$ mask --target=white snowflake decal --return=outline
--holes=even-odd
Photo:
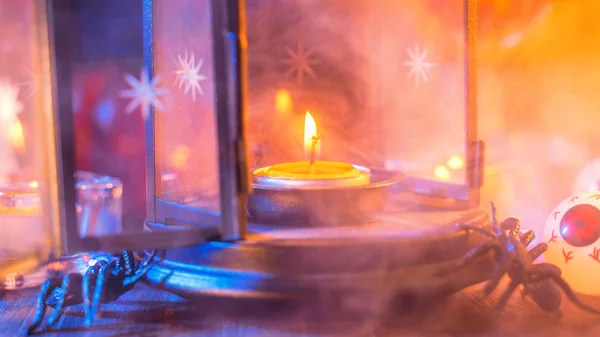
[[[428,55],[428,50],[421,51],[419,46],[417,46],[413,49],[405,49],[409,57],[409,60],[402,63],[410,68],[407,78],[414,77],[415,81],[415,85],[418,86],[422,81],[426,83],[429,82],[428,70],[434,67],[436,65],[433,63],[425,61]]]
[[[314,51],[311,49],[306,50],[300,41],[297,45],[297,50],[295,51],[288,47],[287,46],[285,50],[289,57],[280,63],[291,66],[285,75],[289,76],[295,73],[297,82],[298,84],[302,84],[304,77],[305,73],[314,78],[318,77],[317,76],[311,67],[320,63],[312,57],[314,55]]]
[[[128,114],[132,113],[136,108],[140,107],[143,118],[146,120],[149,116],[151,106],[153,106],[160,111],[164,111],[165,106],[158,97],[166,95],[170,92],[166,89],[157,87],[161,79],[160,75],[155,76],[153,80],[150,80],[146,68],[141,70],[140,80],[137,80],[132,74],[126,74],[125,79],[132,89],[130,89],[121,91],[121,97],[127,98],[131,98],[130,102],[127,106],[125,112]]]
[[[2,79],[0,82],[0,127],[4,129],[9,125],[13,123],[17,120],[17,115],[21,113],[24,107],[22,103],[18,100],[19,90],[19,85],[13,85],[10,80]]]
[[[177,76],[177,80],[180,91],[184,85],[184,95],[187,95],[191,89],[192,101],[195,102],[196,92],[198,92],[201,96],[205,95],[200,83],[208,78],[200,73],[200,70],[203,64],[203,58],[196,62],[194,53],[187,54],[187,50],[182,58],[181,54],[177,56],[177,60],[179,69],[175,73]]]

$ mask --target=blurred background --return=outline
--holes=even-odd
[[[524,227],[541,232],[546,217],[559,202],[575,192],[597,187],[600,169],[592,163],[600,154],[598,133],[600,100],[596,92],[600,82],[600,26],[596,24],[600,3],[589,0],[536,0],[522,1],[500,0],[478,0],[478,114],[479,138],[487,142],[486,175],[482,203],[495,200],[503,216],[521,217]],[[119,177],[124,184],[123,203],[124,224],[141,224],[145,216],[145,166],[143,116],[139,113],[124,113],[129,101],[122,98],[121,92],[128,88],[123,74],[138,74],[143,64],[142,49],[142,0],[80,0],[79,4],[80,26],[75,27],[80,45],[75,66],[73,103],[77,133],[77,168]],[[251,75],[251,109],[258,109],[267,99],[284,111],[289,97],[275,90],[256,92],[256,88],[269,79],[261,67],[272,62],[254,49],[266,47],[262,32],[270,30],[258,18],[275,18],[285,10],[300,15],[298,10],[281,7],[292,2],[285,0],[248,0]],[[432,22],[431,26],[442,24],[449,39],[461,36],[464,28],[455,13],[463,4],[458,0],[440,10],[439,0],[417,1],[419,16],[428,17],[429,11],[435,12],[439,21]],[[270,162],[265,157],[267,142],[259,139],[272,134],[267,129],[281,130],[281,125],[269,125],[268,119],[256,114],[251,119],[250,132],[257,145],[252,148],[253,163],[257,165]],[[333,25],[319,16],[318,0],[296,0],[302,12],[325,25]],[[11,56],[11,31],[3,28],[0,32],[0,56],[4,61]],[[1,3],[0,18],[24,7],[26,2],[6,0]],[[462,132],[463,124],[446,122],[462,117],[448,118],[447,111],[434,118],[453,128],[453,133]],[[189,153],[175,149],[174,167],[183,167]],[[341,20],[328,32],[350,35]],[[185,8],[192,1],[172,0],[168,6]],[[291,73],[290,81],[311,81],[310,73],[302,80],[297,73]],[[340,70],[338,76],[340,82],[357,80]],[[357,152],[367,152],[373,145],[366,140]],[[0,156],[5,163],[12,158],[0,148]],[[379,123],[388,124],[389,115],[379,115]],[[448,142],[430,142],[428,151]],[[345,108],[345,119],[352,118],[352,106]],[[424,152],[416,142],[409,148],[414,152]],[[343,7],[344,1],[332,0],[328,4]],[[299,47],[294,40],[288,46],[295,53]],[[323,116],[324,124],[331,128],[336,127]],[[338,60],[333,59],[328,66],[331,71]],[[452,61],[452,53],[446,53],[444,59]],[[353,92],[340,92],[344,96],[353,97]],[[590,169],[580,176],[585,167],[590,165]],[[7,177],[15,172],[0,172]],[[442,90],[448,99],[454,96]],[[379,34],[393,35],[380,29]],[[349,125],[341,125],[340,129],[347,130]],[[339,151],[341,157],[351,154]],[[344,122],[338,115],[334,121]]]

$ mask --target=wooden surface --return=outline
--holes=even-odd
[[[90,330],[79,329],[82,323],[82,307],[78,306],[69,308],[59,323],[60,331],[51,331],[43,336],[207,336],[339,336],[393,336],[412,337],[459,336],[512,337],[563,336],[600,337],[600,317],[578,311],[568,300],[563,301],[563,318],[541,312],[535,305],[515,294],[512,301],[500,317],[493,319],[488,313],[495,302],[493,298],[484,302],[475,301],[472,296],[478,286],[466,290],[434,308],[427,315],[399,321],[392,316],[375,319],[332,322],[325,324],[316,324],[314,318],[298,317],[294,322],[279,320],[275,318],[243,322],[222,316],[214,312],[214,308],[188,302],[172,294],[152,289],[145,285],[139,284],[115,303],[103,305],[102,319]],[[27,290],[16,293],[6,293],[0,301],[0,331],[2,336],[19,336],[21,327],[33,316],[36,290]],[[584,298],[588,302],[600,307],[600,298]]]

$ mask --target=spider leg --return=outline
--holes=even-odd
[[[159,251],[159,250],[154,250],[147,256],[147,257],[143,259],[141,263],[140,268],[144,268],[149,264],[153,262],[155,258]],[[165,250],[161,250],[161,256],[165,257],[164,256],[165,254]]]
[[[123,264],[125,265],[121,266],[125,269],[125,274],[128,275],[132,275],[135,271],[136,258],[134,254],[132,252],[128,251],[123,251],[122,254]],[[118,260],[119,265],[117,265],[117,269],[120,267],[121,259]]]
[[[510,267],[512,260],[506,257],[503,257],[499,264],[495,268],[489,280],[487,281],[481,294],[481,297],[486,297],[490,295],[497,287],[501,279]]]
[[[519,234],[519,239],[522,244],[526,247],[535,239],[535,234],[532,230],[528,230],[527,232]]]
[[[533,261],[540,257],[540,256],[546,252],[548,248],[548,244],[544,242],[542,242],[533,247],[528,253],[532,260]]]
[[[510,297],[516,289],[518,287],[519,283],[518,282],[513,280],[509,285],[507,289],[502,293],[498,300],[498,302],[492,312],[493,315],[496,316],[499,314],[510,298]]]
[[[457,262],[446,268],[444,268],[434,274],[439,275],[443,275],[448,273],[459,269],[467,265],[477,259],[481,257],[491,250],[494,250],[497,255],[501,254],[501,249],[500,245],[496,242],[487,242],[472,249],[460,258]]]
[[[502,234],[502,230],[499,225],[498,222],[496,214],[496,210],[495,203],[491,201],[490,203],[491,211],[491,217],[492,227],[494,231],[495,231],[497,235],[501,235]]]
[[[99,264],[98,273],[91,302],[91,306],[90,315],[85,317],[85,323],[87,327],[91,326],[98,317],[100,305],[104,295],[105,283],[111,272],[109,263],[103,260],[102,260],[97,263]]]
[[[457,226],[459,230],[472,231],[482,234],[489,237],[493,239],[497,239],[497,236],[493,233],[492,233],[485,229],[476,226],[463,224],[461,225],[457,225]]]
[[[547,273],[551,273],[559,277],[562,275],[561,269],[557,266],[553,264],[544,262],[545,263],[538,263],[531,266],[524,280],[525,281],[530,284],[535,283],[547,278],[543,276]],[[538,276],[542,274],[542,277]]]
[[[572,290],[568,284],[561,276],[556,274],[556,272],[548,270],[542,270],[538,271],[532,272],[532,275],[536,281],[540,281],[546,279],[550,279],[554,281],[563,291],[569,300],[576,306],[582,310],[599,315],[600,315],[600,310],[582,302]]]
[[[47,327],[53,327],[57,320],[62,316],[64,303],[65,299],[68,294],[69,290],[71,287],[71,275],[66,275],[63,279],[61,287],[60,297],[53,311],[49,316],[46,321]]]
[[[84,304],[84,310],[85,324],[88,325],[88,318],[92,315],[91,311],[92,307],[91,303],[92,297],[92,292],[95,288],[97,278],[97,274],[99,270],[100,266],[98,262],[87,270],[83,278],[82,283],[82,296]]]
[[[135,275],[125,278],[122,285],[126,288],[131,285],[135,283],[145,275],[150,269],[163,260],[166,254],[166,250],[162,249],[164,250],[160,250],[161,254],[160,258],[156,259],[154,256],[157,254],[150,254],[153,256],[153,260],[148,259],[148,261],[144,264],[142,268],[136,271]]]
[[[51,294],[53,289],[60,285],[60,278],[53,278],[45,281],[42,285],[38,296],[36,305],[37,307],[33,322],[31,324],[26,330],[26,334],[29,335],[41,325],[43,319],[47,309],[46,301]]]

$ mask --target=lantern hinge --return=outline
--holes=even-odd
[[[477,140],[469,143],[470,148],[468,153],[472,154],[468,162],[467,172],[468,176],[468,183],[470,188],[483,188],[485,165],[485,142],[481,140]]]

